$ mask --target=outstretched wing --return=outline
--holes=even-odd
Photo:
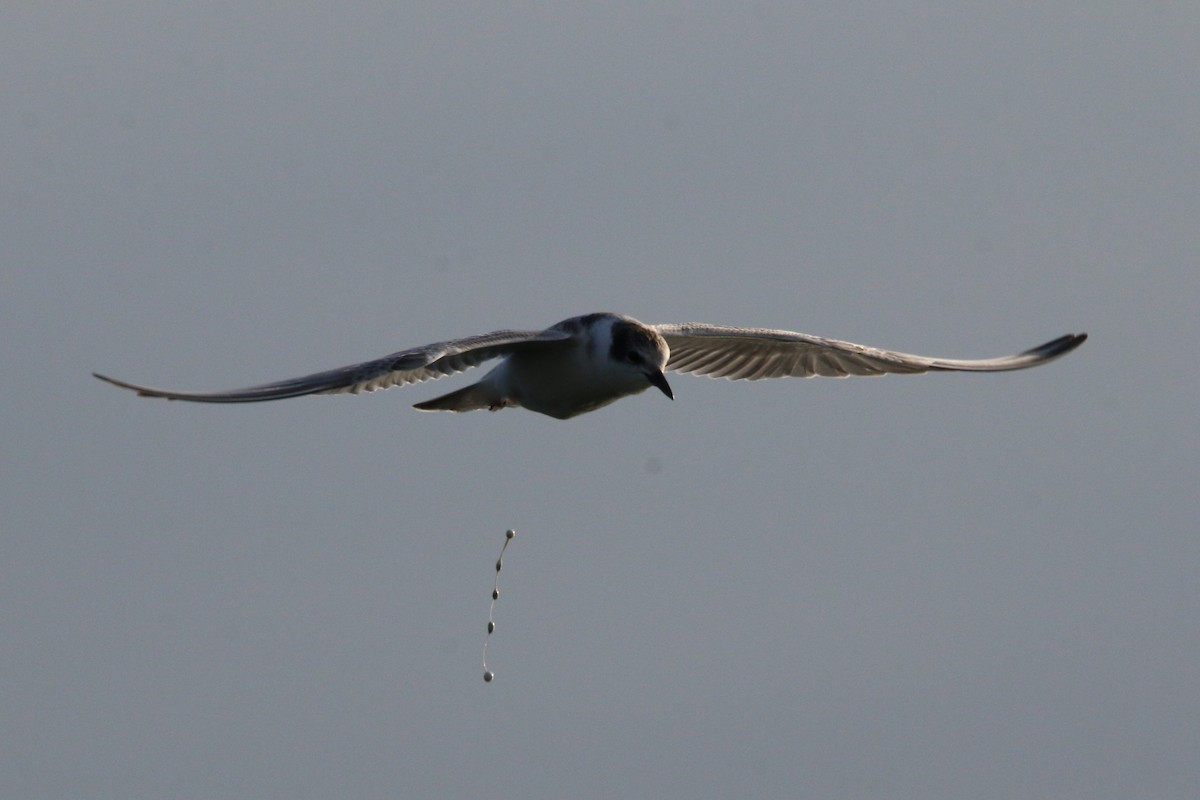
[[[381,358],[315,374],[229,391],[207,392],[178,392],[137,385],[94,373],[95,377],[121,387],[135,391],[141,396],[210,403],[239,403],[267,401],[312,394],[355,393],[432,380],[457,373],[524,348],[549,346],[573,338],[569,332],[552,328],[544,331],[523,331],[505,330],[477,336],[431,344],[423,347],[398,352]]]
[[[690,323],[653,326],[671,348],[666,370],[734,380],[755,380],[767,378],[824,376],[835,377],[922,373],[929,371],[1003,371],[1027,368],[1048,362],[1073,350],[1086,340],[1088,334],[1069,334],[1019,354],[984,360],[958,360],[934,358],[872,348],[848,342],[780,330],[752,329]]]

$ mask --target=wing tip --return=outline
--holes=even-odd
[[[1033,349],[1022,355],[1035,355],[1046,359],[1055,358],[1065,355],[1076,349],[1088,339],[1088,333],[1072,333],[1060,337]]]
[[[92,376],[100,380],[115,386],[126,389],[137,391],[140,388],[133,385],[105,375],[97,372],[91,372]]]
[[[177,399],[169,393],[159,390],[126,382],[96,372],[92,372],[93,377],[117,387],[135,392],[137,396],[161,398],[169,400]]]

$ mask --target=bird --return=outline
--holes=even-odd
[[[179,392],[138,385],[93,372],[94,377],[146,397],[205,403],[249,403],[318,394],[359,393],[439,379],[499,358],[499,363],[475,384],[414,405],[417,410],[461,412],[519,407],[564,421],[655,387],[673,401],[674,393],[664,374],[668,372],[750,381],[769,378],[870,376],[952,371],[989,372],[1018,370],[1043,364],[1071,352],[1086,340],[1087,333],[1065,335],[1019,354],[982,360],[941,359],[892,351],[790,331],[694,323],[648,324],[618,313],[598,312],[566,319],[543,330],[505,330],[430,344],[336,369],[230,391]]]

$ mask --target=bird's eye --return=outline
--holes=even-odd
[[[643,360],[642,356],[639,352],[635,351],[629,351],[626,357],[628,361],[632,364],[641,364]]]

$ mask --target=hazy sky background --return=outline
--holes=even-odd
[[[21,798],[1102,798],[1200,797],[1200,453],[1195,356],[1200,339],[1200,5],[1179,2],[1056,4],[811,4],[77,3],[7,4],[0,13],[0,320],[5,389],[0,395],[0,797]],[[567,423],[525,412],[420,415],[408,406],[465,384],[464,377],[377,394],[228,407],[149,402],[91,379],[91,370],[174,389],[223,389],[324,369],[449,337],[549,323],[600,309],[645,319],[781,327],[939,357],[991,357],[1084,329],[1092,339],[1067,359],[1026,373],[738,383],[674,376],[675,403],[653,391]],[[509,526],[519,532],[506,557],[488,685],[480,664],[494,560]]]

